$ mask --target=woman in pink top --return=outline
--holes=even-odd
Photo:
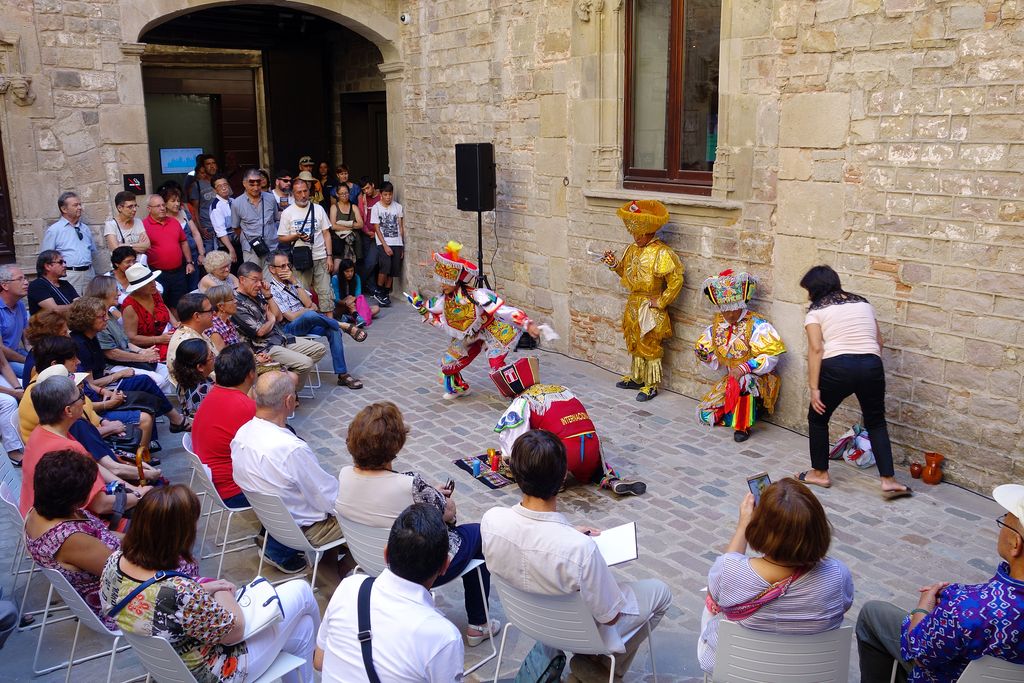
[[[891,446],[885,416],[885,375],[881,357],[882,339],[873,308],[865,298],[842,290],[838,274],[830,267],[822,265],[811,268],[802,278],[800,284],[808,292],[811,303],[805,319],[805,326],[808,342],[808,381],[811,397],[808,415],[810,452],[812,469],[798,474],[800,481],[827,488],[831,486],[829,471],[829,421],[836,408],[851,394],[855,394],[861,406],[864,425],[869,434],[880,477],[883,496],[888,499],[911,495],[911,489],[895,481]]]

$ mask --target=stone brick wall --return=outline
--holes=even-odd
[[[838,269],[848,289],[868,296],[877,309],[887,347],[888,413],[899,460],[920,459],[924,449],[945,453],[949,478],[981,489],[1024,475],[1021,360],[1024,338],[1019,312],[1024,300],[1024,202],[1022,198],[1024,71],[1019,57],[1024,3],[903,0],[723,2],[723,124],[714,200],[673,200],[665,237],[687,265],[687,285],[671,312],[677,334],[666,354],[668,387],[698,397],[711,379],[694,362],[690,345],[711,314],[697,292],[701,279],[726,267],[746,268],[763,279],[755,307],[773,319],[791,349],[781,367],[784,393],[774,421],[805,432],[807,403],[803,316],[807,298],[797,282],[808,266],[824,262]],[[499,210],[485,222],[485,243],[501,293],[541,317],[550,317],[563,335],[558,348],[619,371],[628,367],[617,324],[624,297],[616,280],[587,253],[623,248],[629,239],[613,211],[633,193],[621,191],[621,61],[623,21],[618,3],[562,2],[492,3],[486,10],[461,2],[420,3],[412,36],[407,38],[407,147],[412,151],[404,187],[411,237],[411,278],[424,283],[429,251],[453,235],[475,245],[474,216],[455,211],[452,178],[452,145],[460,141],[495,140],[499,169]],[[860,418],[854,401],[834,418],[834,436]]]
[[[922,449],[946,454],[948,475],[982,487],[1021,478],[1024,473],[1021,366],[1024,338],[1020,309],[1024,303],[1022,181],[1024,146],[1019,144],[1024,103],[1024,63],[1019,59],[1024,2],[927,2],[912,0],[847,2],[779,3],[771,35],[778,47],[775,77],[782,103],[779,145],[777,231],[795,241],[792,248],[814,247],[817,260],[833,265],[842,275],[846,286],[869,297],[878,310],[886,343],[891,433],[905,455],[917,459]]]
[[[17,2],[6,0],[0,3],[0,12],[4,17],[3,33],[17,36],[17,56],[32,79],[33,104],[23,107],[5,105],[6,140],[16,224],[16,239],[19,262],[34,267],[35,249],[46,225],[60,217],[55,201],[61,191],[72,188],[82,197],[86,219],[97,233],[111,212],[112,196],[121,187],[121,173],[148,169],[145,121],[137,52],[122,50],[119,25],[120,9],[117,0]]]

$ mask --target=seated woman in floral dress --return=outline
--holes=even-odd
[[[284,619],[244,640],[244,616],[235,598],[236,586],[223,579],[197,581],[187,577],[171,576],[157,580],[157,572],[176,569],[183,559],[191,560],[201,505],[195,493],[182,484],[151,490],[136,507],[121,549],[111,554],[101,576],[100,599],[104,610],[114,613],[117,626],[124,632],[165,638],[198,681],[240,683],[257,679],[269,668],[281,651],[287,652],[305,660],[302,666],[284,677],[285,682],[313,681],[312,659],[321,616],[308,581],[298,579],[276,586]],[[155,579],[122,606],[132,592],[150,579]]]
[[[107,559],[121,544],[121,534],[110,530],[108,524],[85,508],[99,469],[95,461],[71,449],[46,453],[37,464],[33,475],[34,506],[27,514],[25,522],[26,545],[34,561],[42,567],[55,570],[62,574],[108,627],[115,628],[114,621],[103,614],[99,599],[100,577]],[[179,564],[179,571],[192,576],[198,575],[198,567],[193,561]]]

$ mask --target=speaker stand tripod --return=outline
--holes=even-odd
[[[478,237],[477,264],[478,270],[475,282],[475,287],[484,287],[487,289],[492,289],[484,269],[483,258],[482,233],[482,212],[477,210],[478,220]]]

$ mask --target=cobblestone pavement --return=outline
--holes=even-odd
[[[622,499],[591,486],[571,488],[560,497],[561,509],[572,520],[603,528],[636,519],[639,530],[640,559],[613,570],[624,579],[659,577],[672,586],[673,606],[653,635],[660,681],[694,681],[700,674],[695,653],[707,569],[731,536],[747,475],[765,469],[775,480],[808,466],[806,437],[768,424],[759,425],[748,443],[734,444],[729,430],[701,428],[694,420],[695,401],[668,392],[645,404],[635,403],[632,393],[615,389],[613,373],[551,352],[538,351],[543,380],[571,386],[591,412],[610,460],[627,475],[647,481],[647,495]],[[436,361],[446,341],[439,332],[421,325],[410,309],[396,305],[369,329],[369,340],[359,345],[346,340],[349,365],[367,387],[359,392],[337,387],[328,369],[315,400],[304,400],[292,425],[311,443],[330,473],[351,462],[343,443],[348,421],[359,408],[374,400],[393,400],[403,410],[412,432],[397,465],[438,481],[455,478],[460,521],[474,521],[490,506],[514,504],[518,499],[516,486],[492,492],[449,461],[496,444],[490,429],[506,404],[486,377],[487,365],[482,357],[465,373],[474,394],[456,402],[442,401]],[[860,607],[869,599],[887,599],[912,608],[918,586],[938,580],[982,581],[994,573],[997,505],[988,499],[949,485],[930,487],[915,481],[916,497],[886,503],[879,496],[874,468],[861,472],[841,464],[833,469],[833,489],[815,489],[836,527],[832,554],[852,568],[857,596],[846,623],[852,624]],[[14,634],[4,650],[0,681],[28,680],[37,631]],[[187,481],[188,473],[178,440],[161,425],[164,470],[174,481]],[[41,661],[55,663],[65,657],[74,631],[66,622],[48,629]],[[224,575],[236,581],[250,579],[256,572],[257,554],[249,549],[227,556]],[[466,626],[459,584],[437,591],[438,606],[460,627]],[[512,636],[502,675],[510,680],[532,641]],[[73,680],[104,680],[106,658],[75,667]],[[113,680],[125,680],[142,672],[131,652],[119,656]],[[650,662],[643,647],[625,681],[649,681]],[[6,522],[0,525],[0,554],[7,559],[13,552],[16,528]],[[324,607],[335,583],[321,570],[319,600]],[[42,606],[43,580],[35,580],[29,596],[30,607]],[[104,641],[90,634],[80,639],[79,652],[95,651]],[[487,645],[466,650],[468,663],[480,660]],[[46,683],[63,679],[63,671],[38,678]],[[479,671],[485,681],[493,677],[493,662]],[[857,680],[855,646],[851,656],[851,681]],[[216,571],[215,559],[202,562],[206,572]],[[492,599],[492,615],[503,616],[497,599]],[[10,594],[11,577],[5,573],[2,584]]]

